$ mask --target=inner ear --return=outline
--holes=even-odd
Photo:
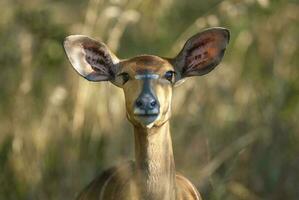
[[[109,55],[107,55],[107,51],[104,49],[97,46],[90,45],[82,45],[84,53],[85,53],[85,59],[92,69],[93,70],[92,73],[87,76],[88,77],[90,77],[92,75],[104,75],[103,79],[104,78],[108,80],[114,77],[113,63]]]
[[[213,29],[208,29],[202,32],[195,35],[188,40],[181,51],[176,58],[173,59],[172,62],[178,74],[180,74],[180,78],[192,76],[198,76],[206,74],[214,69],[220,62],[224,54],[227,45],[229,41],[229,30],[222,28],[211,28]]]
[[[119,61],[117,58],[109,49],[105,44],[83,35],[73,35],[67,37],[64,42],[65,51],[72,65],[77,72],[82,76],[88,80],[93,81],[106,81],[108,80],[113,81],[115,75],[117,70]]]

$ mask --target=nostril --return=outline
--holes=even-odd
[[[154,100],[150,103],[151,107],[155,107],[157,104],[158,103]]]
[[[140,108],[141,106],[142,108],[143,104],[141,100],[137,100],[136,102],[136,106]]]

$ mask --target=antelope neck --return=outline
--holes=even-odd
[[[156,200],[175,199],[175,166],[174,162],[172,144],[170,132],[169,127],[169,122],[165,122],[162,126],[149,129],[138,127],[134,127],[135,143],[136,174],[136,179],[137,183],[140,188],[140,194],[143,199],[152,200]]]

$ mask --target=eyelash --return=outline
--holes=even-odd
[[[130,75],[128,73],[124,72],[120,74],[117,76],[121,76],[123,83],[123,85],[128,81],[130,80]]]
[[[174,82],[175,72],[173,71],[168,71],[164,74],[164,78],[166,78],[169,82],[173,83]]]

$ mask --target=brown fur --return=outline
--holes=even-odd
[[[111,168],[95,179],[81,192],[77,199],[80,200],[197,200],[201,199],[199,193],[189,180],[176,172],[173,154],[172,143],[168,120],[171,114],[172,91],[174,86],[182,82],[183,79],[190,76],[198,76],[206,74],[215,68],[221,60],[226,47],[229,41],[229,31],[222,28],[211,28],[195,35],[188,40],[180,53],[173,59],[165,59],[157,56],[149,55],[143,55],[124,60],[119,60],[109,49],[105,44],[85,36],[79,35],[68,36],[63,43],[68,57],[74,68],[79,74],[88,80],[93,81],[110,81],[117,86],[123,89],[125,98],[126,105],[127,117],[134,127],[135,149],[135,161]],[[148,99],[142,103],[138,105],[140,96]],[[147,107],[147,112],[145,115],[145,107],[140,107],[152,105],[154,101],[153,107]],[[154,113],[148,113],[148,111],[154,111],[154,109],[159,110]]]
[[[133,176],[135,172],[135,162],[131,162],[117,167],[113,167],[105,171],[100,175],[93,180],[80,194],[76,200],[140,200],[137,190],[138,186],[134,181]],[[201,200],[200,194],[198,192],[191,182],[183,176],[177,172],[176,176],[177,194],[176,199],[181,200]]]
[[[95,199],[100,200],[171,200],[196,200],[201,199],[195,187],[185,178],[182,175],[176,174],[175,169],[169,123],[172,92],[172,84],[168,81],[163,79],[164,74],[168,71],[174,70],[173,66],[166,60],[156,56],[145,55],[127,60],[121,61],[119,73],[127,72],[132,79],[123,85],[126,102],[127,116],[129,120],[134,126],[136,162],[133,162],[109,169],[99,176],[79,195],[78,200],[91,200]],[[161,77],[157,80],[152,80],[151,87],[156,95],[160,103],[160,113],[152,128],[149,129],[141,125],[139,121],[134,118],[133,109],[135,101],[140,93],[142,88],[142,81],[132,78],[136,75],[146,72],[157,74]]]

